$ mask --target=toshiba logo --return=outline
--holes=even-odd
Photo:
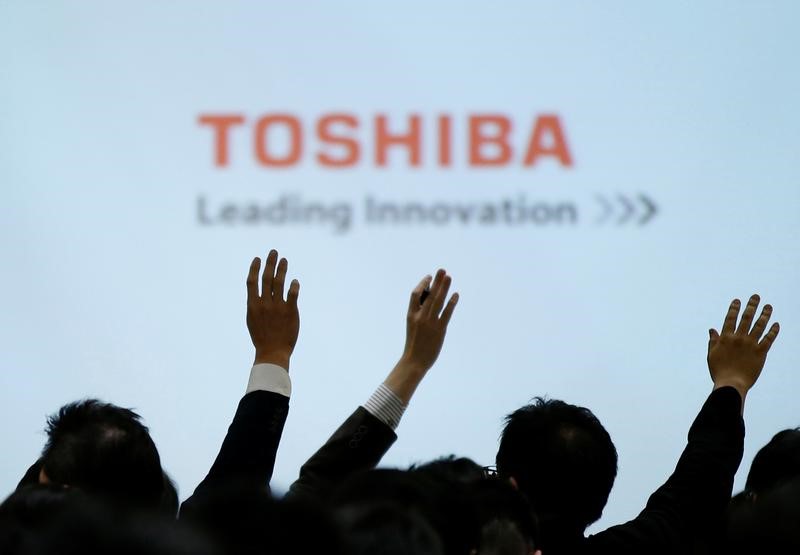
[[[205,113],[198,116],[198,125],[210,131],[213,165],[219,168],[248,163],[267,168],[290,168],[305,164],[313,164],[326,169],[337,169],[367,166],[386,168],[402,164],[411,167],[509,167],[533,168],[542,163],[550,163],[563,168],[572,168],[573,159],[560,117],[555,114],[540,114],[525,121],[518,121],[505,114],[481,113],[458,117],[448,114],[425,116],[415,113],[403,116],[380,113],[367,117],[342,112],[322,113],[310,120],[288,113],[268,113],[254,118],[236,113]]]

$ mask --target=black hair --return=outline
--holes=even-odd
[[[164,515],[173,518],[177,518],[180,506],[178,490],[174,481],[166,472],[162,472],[163,486],[159,508]]]
[[[800,429],[787,429],[777,433],[765,446],[760,449],[754,458],[747,478],[745,488],[747,492],[757,494],[790,480],[800,475]]]
[[[21,487],[16,490],[0,504],[0,554],[11,555],[30,553],[38,551],[42,533],[50,522],[69,512],[83,502],[80,492],[76,489],[53,485],[32,484]]]
[[[601,516],[616,476],[617,468],[617,452],[607,431],[589,409],[554,400],[537,397],[532,402],[507,416],[496,459],[499,477],[513,478],[529,499],[545,528],[563,527],[565,531],[580,532]]]
[[[437,479],[433,474],[423,470],[407,471],[396,469],[374,469],[355,474],[340,484],[332,498],[333,507],[341,511],[352,511],[362,507],[390,504],[406,512],[416,514],[429,524],[439,537],[444,553],[449,554],[467,553],[471,547],[477,544],[477,540],[471,536],[478,534],[470,524],[469,506],[465,503],[456,483]]]
[[[119,505],[134,508],[156,509],[161,505],[165,482],[157,449],[139,415],[131,410],[91,399],[68,404],[48,418],[46,431],[48,439],[42,454],[42,469],[50,482],[79,488],[87,493],[100,496]]]
[[[455,483],[471,483],[480,480],[484,478],[484,469],[473,460],[465,457],[460,457],[452,454],[447,456],[441,457],[425,463],[413,465],[409,468],[410,472],[422,474],[433,480]]]
[[[478,553],[507,553],[520,552],[520,547],[524,546],[523,553],[531,553],[540,546],[538,520],[527,497],[505,480],[488,478],[477,481],[468,485],[469,499],[472,506],[476,525],[480,531]]]
[[[444,551],[440,537],[427,520],[415,510],[410,510],[392,502],[384,501],[377,501],[348,506],[338,511],[338,517],[346,536],[348,552],[353,555],[443,555]]]
[[[764,492],[759,493],[756,502],[743,501],[736,504],[734,510],[729,512],[726,535],[716,553],[731,555],[749,555],[753,553],[768,553],[772,555],[794,555],[800,552],[800,477],[784,482]]]

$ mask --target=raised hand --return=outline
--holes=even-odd
[[[440,354],[450,319],[455,309],[459,297],[457,293],[452,295],[448,301],[447,297],[451,284],[451,277],[443,270],[439,270],[434,279],[427,275],[411,293],[407,316],[405,347],[402,356],[385,382],[405,403],[409,401],[417,386]]]
[[[749,300],[737,327],[737,322],[741,302],[737,299],[733,299],[725,318],[721,333],[711,328],[707,358],[710,372],[716,388],[728,385],[735,387],[744,399],[747,392],[755,384],[764,366],[768,352],[779,332],[780,328],[778,323],[773,323],[768,332],[764,334],[773,309],[769,304],[765,305],[754,325],[753,321],[760,301],[759,295],[753,295]]]
[[[255,350],[255,363],[273,363],[288,370],[290,358],[295,346],[299,332],[299,313],[297,304],[300,285],[296,279],[291,281],[286,298],[284,300],[284,287],[288,266],[288,261],[284,257],[278,261],[278,252],[272,249],[268,254],[261,282],[261,295],[258,287],[261,259],[257,257],[252,261],[247,279],[247,325]]]

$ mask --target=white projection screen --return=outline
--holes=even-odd
[[[2,184],[0,386],[3,455],[0,459],[0,494],[7,495],[43,447],[45,417],[73,399],[95,397],[139,410],[150,428],[165,465],[186,498],[209,469],[247,382],[253,354],[245,323],[245,277],[251,259],[274,247],[289,259],[289,275],[300,280],[301,334],[292,362],[293,397],[273,480],[276,491],[286,490],[302,463],[384,378],[402,352],[408,294],[421,277],[443,266],[461,297],[441,356],[414,397],[383,465],[400,467],[453,452],[492,465],[504,414],[543,394],[590,407],[607,427],[620,453],[619,475],[600,527],[631,519],[674,468],[691,422],[712,387],[705,360],[709,327],[719,327],[730,300],[760,293],[783,329],[746,404],[746,452],[735,486],[740,490],[754,453],[779,429],[797,426],[800,383],[800,247],[800,130],[799,3],[790,1],[617,2],[35,2],[0,2],[0,180]]]

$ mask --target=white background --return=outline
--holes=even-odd
[[[800,11],[795,2],[642,2],[369,3],[131,2],[0,2],[0,296],[0,417],[4,449],[0,462],[0,494],[9,493],[42,448],[44,417],[66,402],[91,395],[140,410],[184,499],[208,470],[246,384],[253,353],[244,323],[244,279],[250,259],[274,246],[290,259],[290,276],[301,280],[301,335],[291,367],[294,393],[273,482],[281,490],[295,478],[300,465],[384,377],[401,352],[408,292],[424,274],[447,267],[461,298],[441,357],[413,400],[384,464],[401,466],[453,452],[492,465],[503,416],[538,394],[589,406],[609,429],[620,454],[619,476],[600,527],[632,518],[672,469],[683,447],[687,428],[712,386],[704,362],[708,327],[719,326],[730,299],[760,292],[783,327],[761,380],[748,398],[746,455],[736,482],[739,489],[755,451],[780,429],[798,425],[799,225],[800,77],[796,25]],[[333,171],[315,165],[313,140],[297,168],[268,170],[253,161],[249,126],[233,136],[230,167],[213,166],[211,132],[196,123],[200,113],[235,112],[254,120],[265,113],[293,112],[312,130],[317,116],[334,111],[352,112],[365,120],[384,112],[401,126],[412,111],[431,119],[446,111],[462,126],[469,113],[506,113],[522,135],[539,112],[559,114],[576,165],[568,170],[548,160],[534,167],[469,168],[459,147],[453,168],[409,168],[401,151],[393,154],[388,168],[375,168],[368,155],[354,168]],[[572,200],[582,207],[577,226],[355,226],[338,236],[323,226],[200,226],[195,199],[269,202],[283,194],[361,204],[364,197],[426,202],[492,200],[523,194],[530,200]],[[596,195],[645,194],[658,205],[659,213],[647,225],[595,225]]]

